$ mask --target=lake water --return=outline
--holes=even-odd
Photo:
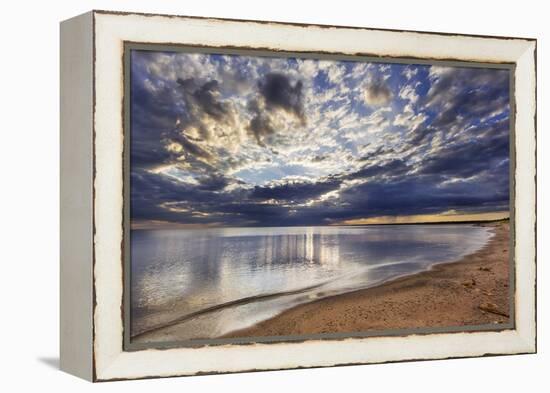
[[[225,228],[192,230],[135,230],[131,232],[131,336],[179,321],[186,334],[179,339],[212,338],[249,326],[271,317],[293,306],[323,297],[369,287],[390,279],[428,269],[434,264],[454,261],[481,248],[492,235],[488,228],[465,224],[439,225],[397,225],[385,226]]]

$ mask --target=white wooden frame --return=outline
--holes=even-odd
[[[536,351],[536,262],[535,247],[536,213],[536,41],[531,39],[488,37],[337,27],[103,12],[93,11],[61,23],[61,366],[63,370],[93,381],[306,367],[505,354],[532,353]],[[515,144],[516,166],[514,175],[515,237],[515,329],[496,332],[466,332],[388,337],[351,338],[338,340],[311,340],[300,343],[283,343],[207,346],[195,348],[150,349],[127,352],[123,350],[123,254],[123,60],[124,42],[166,43],[215,47],[256,48],[294,52],[320,52],[350,55],[362,54],[386,57],[436,59],[515,64]]]

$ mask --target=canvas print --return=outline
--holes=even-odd
[[[149,346],[205,343],[278,341],[446,331],[497,330],[513,327],[513,266],[510,259],[510,186],[513,97],[511,87],[512,69],[502,65],[312,56],[155,47],[130,49],[127,61],[127,121],[125,135],[129,165],[126,174],[128,213],[126,228],[130,246],[125,255],[128,270],[125,327],[130,343]]]

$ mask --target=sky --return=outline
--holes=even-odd
[[[416,216],[425,221],[455,217],[489,217],[506,215],[509,209],[509,158],[510,110],[509,71],[502,69],[368,62],[132,50],[130,64],[130,170],[131,222],[133,228],[179,227],[332,225],[412,221]]]

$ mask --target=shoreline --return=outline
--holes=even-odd
[[[396,278],[373,287],[331,296],[296,306],[251,327],[231,332],[218,338],[230,338],[301,335],[331,333],[353,333],[393,329],[406,329],[436,327],[456,327],[493,324],[500,325],[510,323],[509,268],[509,220],[495,222],[479,223],[477,225],[493,228],[493,237],[481,249],[456,261],[436,264],[428,270]]]

